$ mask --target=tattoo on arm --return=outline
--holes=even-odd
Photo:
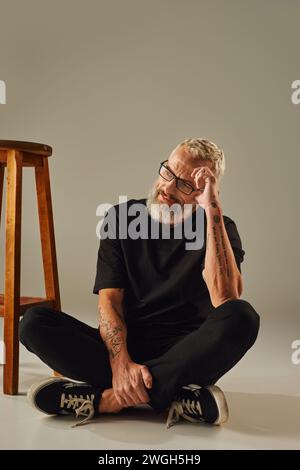
[[[226,268],[226,273],[228,278],[230,277],[230,273],[228,261],[226,248],[225,246],[224,237],[222,231],[221,232],[221,241],[224,255]]]
[[[230,272],[227,254],[224,238],[220,224],[221,219],[219,214],[214,214],[213,216],[213,220],[216,225],[213,225],[212,231],[213,231],[212,235],[215,242],[217,261],[218,259],[218,265],[220,274],[224,273],[223,272],[222,259],[222,255],[223,254],[225,262],[225,270],[227,277],[230,277]],[[217,204],[213,201],[212,200],[211,204],[213,208],[218,209],[218,208]],[[221,239],[221,245],[218,239],[217,234],[219,234]],[[209,233],[207,236],[207,243],[209,238],[209,237]]]
[[[217,232],[215,224],[213,227],[213,237],[215,242],[216,252],[216,256],[218,261],[218,265],[220,274],[222,274],[223,270],[222,265],[222,261],[221,257],[220,246],[219,242],[217,238]]]
[[[104,314],[103,310],[99,306],[99,325],[100,329],[103,329],[104,333],[104,339],[109,353],[113,360],[120,352],[122,345],[124,342],[122,335],[124,330],[121,325],[112,325],[110,321],[105,318],[103,314]]]

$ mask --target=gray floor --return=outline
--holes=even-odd
[[[0,434],[0,449],[7,449],[163,449],[300,449],[300,365],[293,365],[291,361],[291,342],[300,336],[298,325],[272,324],[272,331],[268,331],[267,327],[262,320],[261,333],[254,349],[248,352],[239,364],[221,379],[219,384],[226,393],[230,410],[230,419],[224,426],[218,427],[182,422],[167,430],[165,426],[165,416],[157,417],[148,406],[124,411],[117,415],[103,415],[90,424],[75,429],[71,428],[73,420],[68,417],[48,417],[33,409],[26,401],[26,391],[31,383],[49,375],[51,371],[34,356],[21,347],[20,386],[20,395],[11,397],[0,395],[0,411],[1,415]]]

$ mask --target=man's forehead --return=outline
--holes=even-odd
[[[181,149],[179,151],[175,149],[171,154],[168,160],[167,165],[172,169],[179,171],[184,172],[188,175],[191,173],[194,168],[199,167],[207,166],[211,169],[212,163],[211,161],[205,161],[197,160],[192,157],[185,151]]]

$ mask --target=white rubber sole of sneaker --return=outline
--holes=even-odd
[[[27,398],[30,404],[35,408],[44,413],[48,415],[52,415],[54,414],[48,413],[38,407],[35,400],[37,393],[45,387],[53,383],[58,382],[64,381],[66,380],[58,377],[53,377],[51,378],[44,379],[39,382],[35,383],[28,389],[27,394]]]
[[[219,416],[217,420],[212,424],[217,425],[221,425],[228,421],[229,414],[228,405],[226,399],[226,398],[223,392],[218,386],[214,385],[210,385],[205,387],[213,396],[217,405]]]

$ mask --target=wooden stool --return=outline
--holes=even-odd
[[[5,284],[4,295],[0,293],[0,316],[4,316],[4,332],[5,358],[3,388],[4,393],[12,395],[18,393],[19,347],[18,334],[19,318],[28,307],[35,306],[48,306],[60,310],[60,299],[56,252],[48,163],[48,159],[52,154],[52,148],[47,145],[27,142],[0,140],[0,222],[2,202],[4,170],[7,165],[6,210]],[[22,183],[22,167],[34,167],[39,218],[46,297],[20,297],[21,229]]]

